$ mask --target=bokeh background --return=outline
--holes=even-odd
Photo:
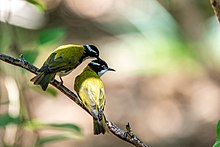
[[[108,73],[103,76],[107,101],[105,111],[106,117],[122,128],[129,122],[135,134],[147,144],[153,147],[204,147],[211,146],[215,143],[216,125],[220,117],[220,27],[208,0],[131,0],[26,0],[0,0],[0,52],[17,58],[22,53],[26,60],[39,67],[54,49],[63,44],[94,44],[100,49],[101,58],[106,60],[109,66],[116,69],[116,73]],[[39,146],[54,147],[63,146],[68,147],[73,146],[82,147],[86,146],[97,147],[110,147],[115,146],[126,147],[133,146],[111,135],[93,136],[92,117],[64,95],[50,86],[45,93],[37,86],[35,86],[29,81],[34,75],[20,68],[0,61],[0,146]],[[90,61],[86,61],[69,75],[63,78],[65,86],[73,90],[74,79]]]

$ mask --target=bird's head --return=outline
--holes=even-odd
[[[93,57],[98,58],[99,56],[99,51],[97,47],[93,45],[84,45],[85,50],[86,54],[86,56],[91,57]]]
[[[91,70],[94,70],[98,75],[100,77],[105,73],[108,71],[116,71],[113,69],[108,67],[107,63],[101,59],[99,58],[97,59],[92,61],[87,65],[93,69]]]

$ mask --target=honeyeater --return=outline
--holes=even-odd
[[[104,86],[102,81],[100,78],[105,72],[110,71],[116,71],[113,69],[108,67],[108,66],[105,61],[104,61],[99,58],[99,59],[91,61],[81,74],[76,77],[75,80],[74,88],[83,104],[93,117],[93,122],[94,134],[98,135],[99,133],[105,134],[106,130],[108,133],[108,128],[106,124],[106,120],[104,115],[103,113],[106,101],[106,98],[104,90]]]
[[[68,74],[86,59],[92,57],[99,58],[99,52],[97,48],[93,45],[79,45],[69,44],[67,45],[63,45],[54,50],[47,59],[39,70],[39,73],[34,77],[30,80],[36,85],[40,85],[44,91],[46,90],[50,81],[54,79],[56,74],[60,76],[61,84],[63,83],[61,76],[64,76]]]

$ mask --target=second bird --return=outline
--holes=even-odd
[[[40,85],[44,91],[45,90],[50,82],[50,81],[54,79],[56,74],[58,74],[62,84],[63,80],[62,82],[61,76],[64,76],[68,74],[86,59],[92,57],[99,58],[99,52],[97,48],[93,45],[76,45],[71,44],[67,45],[63,45],[54,50],[47,59],[44,63],[42,67],[40,69],[38,75],[32,78],[31,81],[36,85]]]
[[[110,71],[116,71],[113,69],[109,68],[107,64],[102,60],[101,59],[97,59],[90,62],[80,75],[76,77],[75,82],[74,88],[77,93],[83,104],[87,109],[93,117],[94,133],[95,134],[101,134],[99,133],[105,134],[106,130],[108,133],[108,130],[105,117],[103,113],[105,105],[106,99],[103,82],[100,78],[105,72]]]

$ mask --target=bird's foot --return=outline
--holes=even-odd
[[[63,81],[60,75],[59,77],[60,79],[59,86],[63,85]]]

